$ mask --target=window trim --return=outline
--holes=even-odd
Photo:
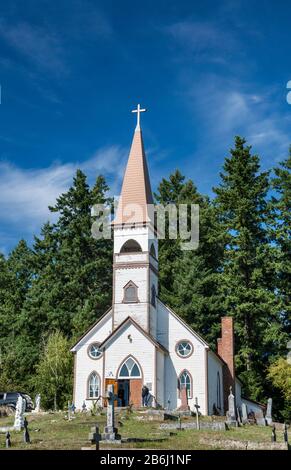
[[[122,254],[143,253],[142,252],[142,248],[140,244],[135,239],[131,238],[127,240],[126,240],[121,247],[119,253]],[[126,244],[130,243],[128,242],[134,242],[135,245],[138,249],[134,251],[124,251],[123,250]],[[124,249],[126,250],[126,248]]]
[[[179,373],[177,386],[179,393],[179,398],[181,398],[181,376],[186,372],[188,375],[190,379],[190,389],[189,398],[187,395],[187,399],[189,400],[193,398],[193,379],[191,374],[188,369],[183,369],[180,374]]]
[[[157,256],[156,249],[154,245],[154,243],[151,243],[150,249],[149,252],[152,257],[157,261]]]
[[[119,380],[125,379],[126,380],[143,380],[143,371],[141,366],[138,360],[131,354],[130,354],[124,358],[119,365],[118,369],[117,370],[116,379]],[[133,359],[138,366],[140,371],[140,377],[121,377],[120,374],[121,369],[124,364],[129,358]]]
[[[86,396],[87,396],[86,400],[96,401],[101,396],[102,386],[101,378],[99,374],[96,370],[92,370],[87,379],[87,390]],[[97,377],[99,381],[99,391],[98,389],[99,394],[98,397],[90,397],[90,380],[93,374],[95,374]]]
[[[194,348],[193,344],[190,340],[186,339],[182,339],[178,341],[175,346],[175,349],[177,356],[183,359],[187,359],[192,356],[192,355],[194,352]],[[192,348],[190,354],[186,355],[188,356],[183,356],[179,353],[178,348],[180,343],[183,343],[181,342],[186,342],[190,344],[191,348]]]
[[[122,303],[129,304],[135,303],[139,302],[138,293],[138,287],[133,281],[129,281],[123,288],[123,298]],[[126,297],[126,290],[130,287],[134,287],[135,291],[135,297],[132,299],[134,300],[127,300]]]
[[[93,345],[98,345],[98,348],[101,343],[95,342],[91,342],[93,343],[90,343],[87,349],[87,355],[88,355],[90,359],[95,360],[97,360],[101,359],[103,355],[103,351],[102,350],[101,354],[97,357],[96,358],[91,356],[90,354],[90,350]]]

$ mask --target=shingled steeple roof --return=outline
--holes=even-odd
[[[115,219],[113,223],[116,225],[125,224],[138,224],[150,221],[148,206],[148,204],[153,204],[153,200],[148,169],[145,153],[141,128],[140,127],[140,118],[139,113],[143,111],[138,104],[136,112],[138,117],[127,164],[123,180],[122,188]]]

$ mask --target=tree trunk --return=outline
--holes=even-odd
[[[57,411],[57,397],[55,392],[54,397],[54,411]]]

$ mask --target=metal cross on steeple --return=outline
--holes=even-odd
[[[139,103],[137,106],[137,109],[132,110],[133,113],[137,113],[137,124],[136,129],[140,130],[140,113],[142,112],[146,112],[146,108],[142,109],[141,108]]]

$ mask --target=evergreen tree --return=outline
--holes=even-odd
[[[6,362],[9,368],[12,363],[17,364],[11,377],[15,383],[29,391],[35,385],[31,377],[38,361],[42,342],[46,342],[51,333],[58,330],[68,338],[77,338],[107,309],[111,302],[112,244],[111,240],[96,240],[92,237],[91,230],[92,223],[91,208],[97,202],[110,204],[111,200],[106,194],[108,188],[103,177],[99,175],[93,188],[89,188],[84,174],[78,169],[72,187],[58,198],[55,205],[49,209],[59,216],[54,224],[47,223],[43,226],[40,237],[35,238],[33,255],[31,255],[29,288],[22,297],[23,305],[18,300],[17,307],[17,320],[14,324],[18,333],[13,337],[12,329],[4,341],[9,354]],[[13,338],[13,348],[9,338]],[[13,257],[8,263],[14,263]],[[22,381],[18,382],[20,376]]]
[[[19,383],[17,377],[21,377],[22,372],[27,370],[24,364],[25,360],[23,355],[24,349],[20,343],[23,339],[21,325],[19,321],[20,313],[31,285],[33,274],[32,270],[33,252],[22,239],[10,254],[6,262],[1,256],[1,264],[4,269],[1,273],[0,286],[0,292],[2,291],[0,298],[0,311],[1,333],[0,339],[1,357],[1,362],[0,366],[2,386],[10,388]]]
[[[230,157],[226,158],[221,176],[220,186],[214,189],[217,195],[216,206],[223,226],[225,230],[225,254],[222,278],[222,290],[225,300],[224,304],[225,314],[234,316],[236,339],[236,366],[245,384],[248,393],[255,399],[260,399],[264,398],[263,387],[265,368],[269,358],[273,351],[281,348],[287,338],[281,333],[281,326],[277,302],[273,291],[270,287],[272,269],[272,251],[268,243],[267,231],[265,225],[269,216],[268,212],[267,195],[269,184],[268,172],[260,172],[259,156],[251,154],[251,147],[246,145],[246,140],[236,136],[235,146],[230,152]]]
[[[285,331],[290,335],[291,333],[291,244],[291,145],[289,151],[289,157],[281,163],[280,167],[274,168],[275,176],[272,181],[272,185],[275,192],[271,199],[272,217],[271,223],[272,231],[272,238],[276,247],[277,260],[276,269],[277,277],[273,287],[277,289],[281,305],[281,310],[282,324]]]
[[[219,272],[220,264],[223,253],[223,245],[221,239],[219,224],[214,210],[208,198],[201,196],[191,180],[186,181],[178,170],[170,176],[169,180],[163,179],[158,188],[159,193],[155,197],[161,205],[174,204],[178,207],[179,204],[199,204],[199,245],[197,250],[182,250],[180,238],[172,240],[167,237],[159,242],[159,257],[160,295],[161,299],[170,306],[180,315],[196,330],[202,334],[215,348],[220,324],[220,317],[223,313],[221,308],[222,304],[219,289]]]

